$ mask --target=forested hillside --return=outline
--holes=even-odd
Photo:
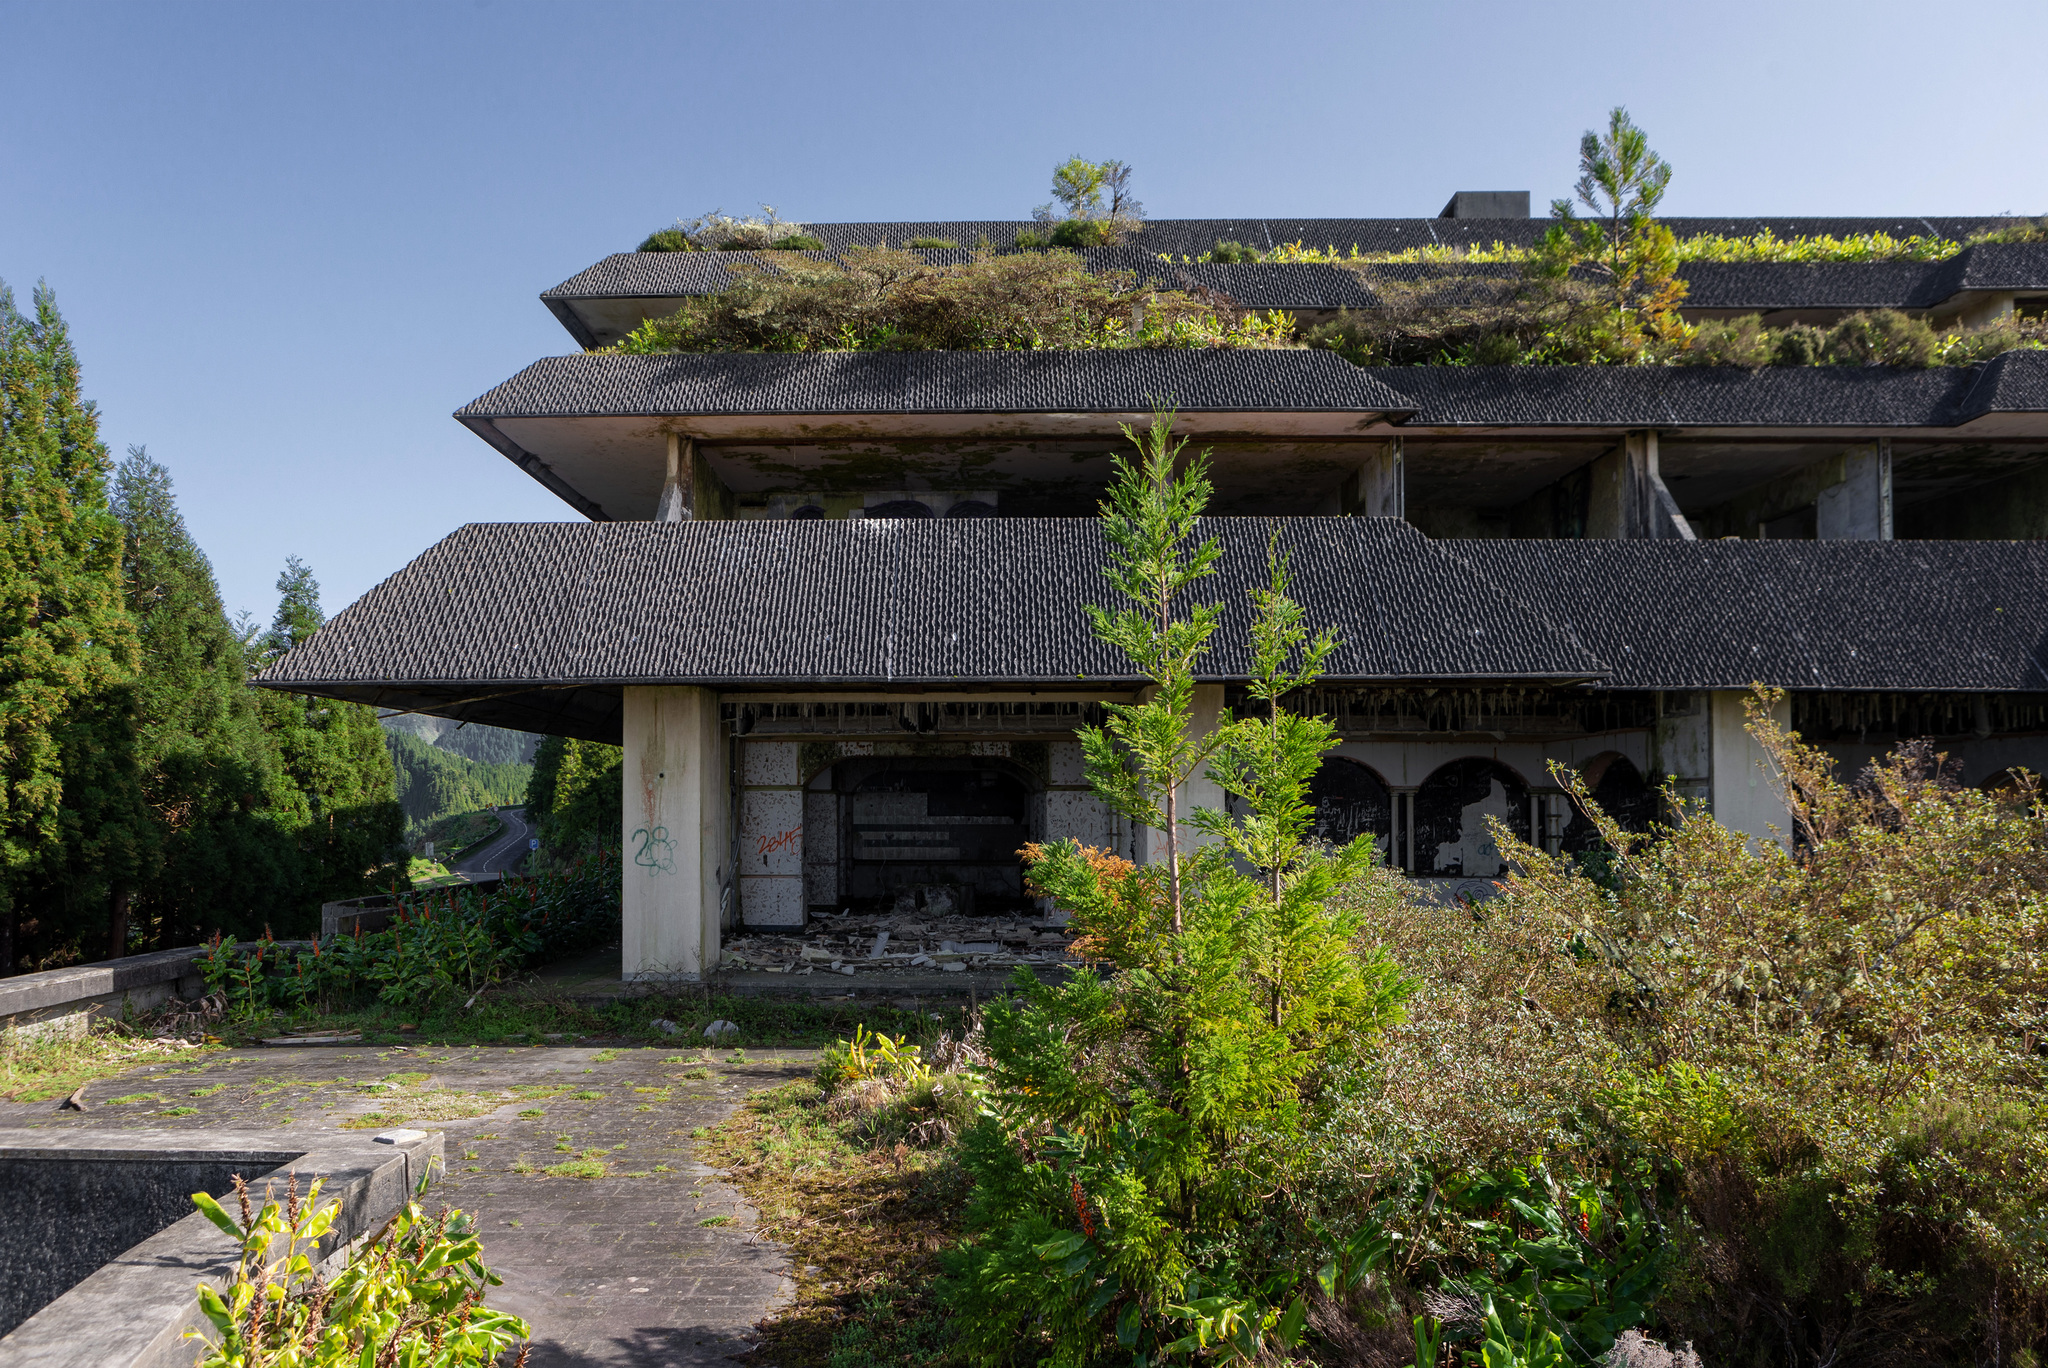
[[[381,718],[386,732],[412,735],[441,751],[471,760],[492,764],[531,764],[541,737],[536,734],[414,713],[394,713]]]
[[[116,470],[80,384],[80,363],[51,291],[40,287],[26,316],[0,283],[0,612],[0,975],[194,942],[218,930],[242,936],[309,929],[321,902],[381,888],[402,870],[402,826],[391,761],[372,709],[249,688],[250,677],[322,624],[318,586],[307,566],[291,558],[277,584],[281,599],[269,628],[228,620],[209,563],[180,517],[168,471],[136,447]]]
[[[449,815],[502,805],[524,803],[533,766],[515,761],[492,763],[469,757],[430,742],[416,731],[395,729],[389,724],[399,719],[385,719],[385,741],[396,771],[397,794],[410,831]],[[473,731],[495,732],[485,743],[503,747],[506,741],[514,743],[510,753],[516,754],[521,734],[486,728],[465,728],[458,736]]]

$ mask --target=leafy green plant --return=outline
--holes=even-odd
[[[614,349],[624,353],[767,351],[1104,349],[1134,347],[1268,347],[1294,345],[1292,318],[1239,311],[1225,301],[1141,287],[1133,272],[1091,272],[1078,254],[1063,250],[980,256],[971,261],[938,265],[901,249],[851,248],[833,260],[798,259],[770,266],[737,262],[733,287],[718,295],[690,299],[670,317],[645,321]]]
[[[853,1036],[828,1047],[822,1052],[817,1071],[818,1081],[828,1094],[847,1084],[874,1079],[917,1085],[930,1079],[932,1071],[922,1060],[920,1047],[880,1032],[869,1032],[863,1024],[856,1024]]]
[[[1094,163],[1076,156],[1054,167],[1051,193],[1063,212],[1056,212],[1051,202],[1033,210],[1033,217],[1043,233],[1039,245],[1081,248],[1115,244],[1141,228],[1144,209],[1131,193],[1132,166],[1117,159]],[[1021,234],[1017,245],[1025,245]]]
[[[912,237],[901,244],[904,248],[918,250],[958,249],[960,245],[955,239],[931,236]]]
[[[489,1365],[531,1333],[524,1321],[484,1306],[485,1289],[502,1283],[482,1262],[480,1241],[462,1212],[446,1210],[431,1219],[412,1201],[329,1281],[314,1266],[333,1243],[341,1202],[319,1203],[322,1183],[315,1180],[302,1199],[293,1178],[285,1201],[270,1200],[254,1210],[246,1185],[238,1176],[239,1219],[208,1194],[193,1194],[194,1205],[241,1246],[241,1257],[224,1292],[202,1282],[198,1288],[199,1305],[214,1334],[188,1333],[206,1344],[198,1368],[355,1368],[359,1365],[390,1365],[394,1368],[456,1368]]]
[[[2039,1143],[2048,1082],[2039,1041],[2048,1035],[2048,826],[2032,790],[2013,800],[1956,785],[1951,766],[1926,743],[1909,744],[1851,779],[1769,717],[1767,696],[1752,701],[1751,730],[1782,786],[1788,816],[1786,842],[1753,839],[1679,806],[1680,819],[1653,837],[1620,831],[1568,773],[1560,776],[1615,853],[1616,885],[1601,889],[1561,860],[1506,838],[1513,868],[1488,915],[1567,948],[1574,967],[1563,976],[1523,967],[1549,1028],[1610,1059],[1588,1110],[1625,1143],[1665,1165],[1685,1230],[1679,1266],[1656,1310],[1717,1363],[1787,1355],[1802,1361],[1854,1342],[1911,1344],[1924,1361],[1962,1360],[1988,1335],[2034,1354],[2047,1348],[2048,1269],[2039,1258],[2038,1213],[2048,1201],[2048,1154]]]
[[[1332,1062],[1393,1015],[1406,988],[1389,963],[1351,947],[1358,924],[1327,901],[1331,890],[1371,862],[1369,838],[1332,853],[1309,849],[1306,786],[1331,738],[1328,722],[1287,713],[1278,700],[1315,680],[1333,639],[1309,633],[1287,592],[1286,557],[1273,549],[1268,586],[1254,596],[1252,642],[1255,713],[1201,736],[1193,730],[1193,676],[1219,620],[1220,608],[1191,599],[1221,552],[1195,538],[1208,492],[1204,457],[1182,464],[1169,413],[1159,413],[1119,469],[1103,514],[1113,559],[1104,572],[1125,606],[1090,610],[1097,636],[1121,649],[1154,687],[1149,702],[1111,706],[1107,726],[1082,733],[1089,778],[1102,800],[1160,839],[1165,858],[1144,868],[1070,842],[1026,849],[1032,884],[1071,911],[1080,949],[1104,971],[1049,986],[1024,973],[987,1013],[984,1119],[962,1137],[961,1161],[977,1183],[967,1219],[974,1238],[952,1258],[952,1299],[965,1346],[983,1362],[1009,1356],[1021,1342],[1075,1364],[1114,1354],[1167,1358],[1218,1350],[1249,1358],[1301,1335],[1307,1269],[1231,1250],[1231,1232],[1258,1221],[1269,1186],[1290,1162],[1304,1110]],[[1247,815],[1185,809],[1179,789],[1204,766]]]
[[[221,995],[231,1014],[244,1019],[272,1009],[300,1009],[316,1003],[332,1007],[372,997],[391,1006],[414,1009],[480,993],[530,965],[583,949],[615,933],[619,914],[618,863],[613,852],[605,852],[493,888],[463,887],[397,895],[398,909],[385,930],[335,935],[306,949],[289,950],[267,936],[245,945],[217,935],[195,960],[211,994]]]

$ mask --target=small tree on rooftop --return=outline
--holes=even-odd
[[[1063,212],[1057,212],[1052,201],[1033,210],[1034,220],[1050,231],[1044,240],[1051,245],[1077,247],[1115,243],[1140,228],[1144,211],[1131,189],[1134,167],[1116,158],[1097,163],[1075,156],[1055,167],[1051,187],[1053,198]]]
[[[975,1179],[969,1243],[952,1256],[950,1293],[964,1348],[982,1363],[1044,1357],[1075,1366],[1107,1358],[1152,1363],[1224,1350],[1250,1360],[1300,1335],[1310,1271],[1268,1254],[1271,1195],[1300,1163],[1304,1111],[1361,1039],[1391,1018],[1407,987],[1387,960],[1356,952],[1357,914],[1331,908],[1329,894],[1373,861],[1370,837],[1331,853],[1310,848],[1307,787],[1334,736],[1327,722],[1289,713],[1281,698],[1317,679],[1335,638],[1307,632],[1277,541],[1269,550],[1267,584],[1253,595],[1249,691],[1256,714],[1198,733],[1193,684],[1221,611],[1195,597],[1222,554],[1215,540],[1197,540],[1208,488],[1202,456],[1183,464],[1170,413],[1159,413],[1119,471],[1102,513],[1111,558],[1103,573],[1125,601],[1118,609],[1089,608],[1097,637],[1120,648],[1152,686],[1147,702],[1111,707],[1107,726],[1081,732],[1090,782],[1106,805],[1161,833],[1167,859],[1144,867],[1072,841],[1025,849],[1032,885],[1072,912],[1078,951],[1104,967],[1049,986],[1024,972],[985,1018],[989,1112],[963,1139],[962,1161]],[[1184,808],[1179,789],[1206,763],[1212,779],[1244,805],[1244,815]],[[1209,838],[1188,849],[1184,823]]]
[[[1654,214],[1669,185],[1673,168],[1649,147],[1646,133],[1632,122],[1625,107],[1612,108],[1605,135],[1589,130],[1582,135],[1575,198],[1554,199],[1550,209],[1554,222],[1532,264],[1535,274],[1560,278],[1585,265],[1606,279],[1618,332],[1657,335],[1668,331],[1686,287],[1676,276],[1678,247],[1669,229],[1656,222]],[[1598,216],[1590,221],[1577,218],[1578,204]]]

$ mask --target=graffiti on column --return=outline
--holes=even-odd
[[[674,843],[670,838],[665,826],[655,826],[650,828],[640,828],[633,833],[634,848],[633,859],[635,864],[648,870],[650,874],[673,872],[673,857]]]

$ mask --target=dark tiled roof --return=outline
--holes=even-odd
[[[1587,649],[1612,667],[1605,687],[1637,689],[1743,688],[1755,681],[1797,689],[1905,691],[2040,691],[2048,688],[2048,542],[1680,541],[1500,541],[1437,542],[1515,592],[1550,621],[1566,624]]]
[[[1094,520],[978,520],[468,525],[356,602],[258,679],[267,686],[437,711],[536,730],[617,739],[618,688],[631,682],[773,687],[1127,682],[1128,666],[1093,638],[1079,605],[1106,600],[1100,527]],[[1331,660],[1331,682],[1573,681],[1626,690],[1742,689],[1755,682],[1803,690],[1918,692],[2048,692],[2048,542],[1430,541],[1397,520],[1316,518],[1281,523],[1308,621],[1333,626],[1344,642]],[[1247,592],[1263,567],[1267,520],[1209,519],[1204,528],[1225,543],[1222,571],[1204,591],[1227,609],[1205,676],[1242,677]]]
[[[1949,428],[1995,412],[2048,412],[2048,352],[2021,351],[1969,368],[1768,367],[1753,371],[1725,367],[1601,366],[1381,367],[1366,372],[1409,399],[1417,409],[1410,426],[1577,427],[1844,427]]]
[[[518,685],[986,682],[1066,683],[1130,678],[1129,663],[1093,638],[1082,604],[1112,600],[1099,571],[1106,557],[1100,524],[1094,518],[477,525],[461,528],[360,599],[261,676],[263,685],[292,688],[462,685],[481,695]],[[1344,641],[1329,662],[1331,676],[1348,679],[1587,679],[1602,672],[1590,655],[1462,561],[1395,519],[1318,518],[1283,523],[1300,597],[1312,622],[1334,626]],[[1225,547],[1219,575],[1205,582],[1204,596],[1226,608],[1205,675],[1242,677],[1249,591],[1263,577],[1268,520],[1225,518],[1203,524]]]
[[[1191,412],[1389,412],[1410,407],[1402,397],[1332,353],[1306,350],[1150,350],[768,354],[578,355],[543,359],[456,412],[457,419],[569,416],[981,413],[1124,413],[1149,411],[1158,397]]]
[[[1686,263],[1679,272],[1688,284],[1686,308],[1743,309],[1931,309],[1963,291],[2048,291],[2048,244],[1983,244],[1938,262],[1897,261],[1866,263]]]

